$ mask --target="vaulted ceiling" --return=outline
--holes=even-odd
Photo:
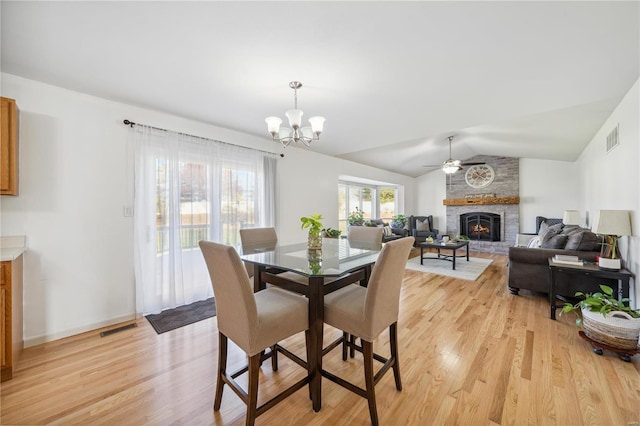
[[[479,154],[574,161],[640,74],[640,11],[638,1],[496,2],[325,2],[23,2],[1,1],[1,71],[109,99],[158,110],[269,139],[264,118],[273,114],[282,117],[293,105],[293,92],[287,85],[293,79],[303,82],[297,100],[306,117],[323,114],[327,119],[321,140],[310,149],[414,177],[434,169],[421,166],[440,163],[449,157],[446,136],[455,135],[452,146],[453,158],[463,160]]]

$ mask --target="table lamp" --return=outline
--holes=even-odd
[[[580,225],[581,223],[581,217],[580,213],[576,210],[566,210],[564,213],[562,221],[564,225]]]
[[[598,262],[599,267],[605,269],[619,270],[621,267],[621,262],[617,252],[617,241],[620,236],[631,235],[631,227],[629,211],[625,210],[598,210],[595,214],[593,223],[592,232],[603,236],[603,243],[601,251],[601,255]]]

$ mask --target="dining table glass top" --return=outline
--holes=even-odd
[[[375,262],[382,247],[382,243],[358,242],[350,241],[346,239],[323,238],[322,250],[309,250],[306,242],[297,244],[285,245],[278,245],[270,247],[253,246],[241,255],[242,260],[253,264],[278,268],[298,273],[307,276],[340,276]]]

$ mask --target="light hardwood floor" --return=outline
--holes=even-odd
[[[598,357],[578,335],[572,317],[563,316],[557,321],[549,320],[547,302],[542,295],[522,291],[520,296],[511,296],[506,286],[506,257],[471,253],[477,257],[491,257],[494,261],[476,282],[407,270],[402,292],[399,324],[400,364],[404,391],[397,392],[390,372],[375,386],[381,425],[428,425],[451,424],[480,425],[638,425],[640,421],[640,355],[633,356],[632,363],[625,363],[610,352]],[[101,338],[100,330],[26,349],[13,379],[1,384],[1,425],[37,425],[41,424],[176,425],[244,424],[245,407],[232,391],[226,388],[220,412],[213,412],[217,350],[217,329],[215,317],[159,336],[144,318],[137,321],[138,327]],[[328,381],[323,379],[323,407],[319,413],[313,413],[307,391],[302,389],[257,419],[257,424],[369,425],[367,401]],[[262,368],[259,401],[265,401],[283,386],[302,376],[305,372],[282,356],[279,372],[273,373],[268,362]],[[361,356],[343,363],[338,349],[325,356],[324,367],[364,386]],[[282,343],[304,358],[304,336],[300,335]],[[388,353],[388,334],[384,332],[373,347],[381,354]],[[245,361],[244,354],[232,345],[231,370]],[[339,331],[325,326],[325,345],[339,335]]]

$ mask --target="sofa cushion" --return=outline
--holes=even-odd
[[[557,234],[561,232],[562,228],[563,225],[561,223],[552,225],[550,225],[546,222],[542,222],[540,226],[540,228],[538,234],[540,237],[542,242],[544,243],[544,238],[547,233],[551,230],[555,232],[555,234]]]
[[[577,232],[575,232],[568,234],[568,239],[564,248],[568,250],[589,251],[597,250],[600,243],[600,238],[594,233],[586,229],[582,229]]]
[[[383,229],[383,236],[388,237],[393,235],[393,233],[390,227],[388,226],[384,226]]]
[[[549,249],[563,249],[567,242],[569,236],[565,234],[560,234],[555,230],[549,229],[541,239],[541,247]]]
[[[423,221],[419,219],[416,219],[416,230],[419,231],[431,231],[428,220]]]

